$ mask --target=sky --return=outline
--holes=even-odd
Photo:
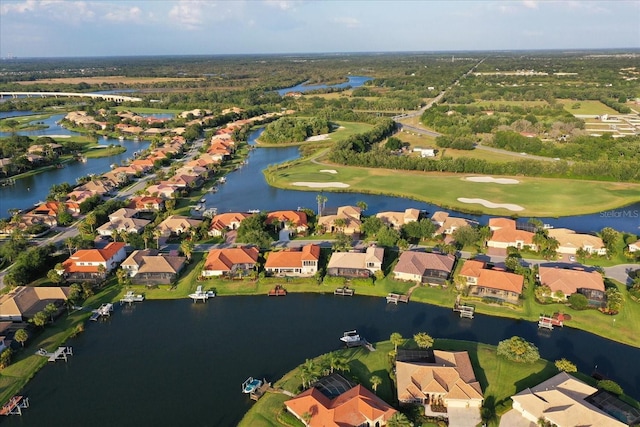
[[[640,48],[640,0],[583,0],[579,1],[525,0],[415,0],[411,1],[365,0],[116,0],[90,1],[53,0],[0,0],[0,57],[75,57],[98,56],[254,54],[347,52],[443,51]]]

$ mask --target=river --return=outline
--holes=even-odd
[[[332,85],[321,84],[311,85],[303,83],[296,86],[277,90],[278,94],[282,96],[290,92],[307,92],[320,89],[331,88],[348,88],[346,87],[356,88],[361,86],[367,81],[372,80],[372,77],[360,76],[348,76],[348,81],[343,83]]]
[[[103,322],[90,322],[84,333],[68,342],[75,352],[68,362],[50,363],[39,372],[23,391],[32,404],[22,417],[9,417],[6,426],[159,426],[235,426],[252,403],[241,391],[241,383],[249,376],[276,380],[306,359],[339,348],[343,331],[355,329],[370,342],[387,340],[392,332],[400,332],[405,338],[424,331],[437,338],[449,338],[497,344],[501,340],[517,335],[537,344],[544,359],[553,360],[564,357],[576,363],[582,372],[589,373],[596,369],[620,384],[627,393],[636,397],[640,396],[640,350],[570,328],[560,328],[544,333],[539,332],[535,323],[478,315],[473,320],[461,319],[449,309],[421,304],[387,305],[384,298],[362,297],[341,297],[313,294],[289,294],[286,298],[252,297],[216,297],[204,303],[194,303],[186,299],[170,301],[146,301],[131,308],[117,305],[111,319]]]

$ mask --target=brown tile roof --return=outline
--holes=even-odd
[[[203,270],[222,271],[229,271],[237,264],[253,264],[257,262],[259,251],[256,247],[238,247],[240,248],[218,249],[211,250],[207,256]]]
[[[7,294],[0,296],[0,318],[31,316],[37,312],[42,310],[46,304],[58,300],[66,300],[70,293],[70,287],[48,287],[18,286]]]
[[[186,257],[163,255],[149,256],[143,256],[141,265],[138,270],[138,273],[170,273],[177,274],[183,266],[186,261]]]
[[[490,218],[488,223],[491,230],[493,230],[503,228],[515,229],[516,227],[516,221],[512,219],[506,218]]]
[[[396,374],[398,385],[398,399],[402,401],[412,400],[416,398],[424,399],[427,394],[443,394],[445,399],[478,400],[483,400],[482,390],[479,383],[476,379],[467,351],[455,352],[447,352],[434,350],[435,363],[422,363],[396,362]]]
[[[540,282],[544,285],[548,285],[552,292],[562,291],[564,295],[571,295],[577,292],[577,290],[583,288],[596,290],[605,292],[604,281],[601,274],[596,271],[589,272],[576,270],[540,266],[539,269]]]
[[[461,269],[459,274],[462,276],[471,277],[479,277],[481,270],[485,267],[485,263],[481,261],[471,260],[466,260],[463,265]]]
[[[380,421],[380,425],[384,425],[397,411],[370,391],[361,385],[357,385],[332,400],[323,395],[318,389],[312,388],[285,402],[288,409],[300,418],[306,413],[313,414],[308,424],[309,427],[335,427],[358,426],[367,423],[374,425],[376,421]]]
[[[506,243],[513,243],[521,241],[526,245],[532,245],[534,233],[522,230],[518,230],[514,228],[500,228],[495,230],[494,230],[490,240],[492,241]]]
[[[216,215],[212,218],[211,223],[210,229],[223,230],[224,228],[229,227],[233,224],[239,224],[244,219],[252,215],[251,214],[240,212],[230,212]]]
[[[294,211],[276,211],[267,213],[266,223],[270,224],[274,221],[279,221],[284,222],[291,221],[295,227],[307,227],[307,216],[305,212],[301,211]]]
[[[480,287],[495,289],[521,294],[523,289],[524,277],[520,275],[508,272],[488,269],[482,269],[479,275],[477,285]]]
[[[408,251],[404,251],[401,255],[395,268],[394,271],[395,272],[419,275],[423,275],[426,270],[436,270],[450,272],[452,269],[455,262],[455,256],[422,252]]]

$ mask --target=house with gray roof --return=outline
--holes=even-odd
[[[443,285],[450,276],[454,268],[456,259],[454,255],[450,255],[413,251],[405,251],[401,255],[393,271],[395,280],[414,281],[419,284]]]

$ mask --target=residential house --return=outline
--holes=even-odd
[[[438,228],[434,234],[439,235],[443,234],[446,235],[451,235],[456,229],[467,226],[472,226],[477,223],[474,221],[459,217],[453,217],[449,215],[449,213],[442,211],[437,211],[432,215],[431,220]]]
[[[107,181],[101,180],[91,180],[80,186],[75,188],[75,190],[82,191],[88,191],[101,196],[109,196],[114,192],[115,188],[112,184]]]
[[[549,287],[554,298],[563,300],[573,294],[578,293],[585,295],[592,305],[599,306],[605,299],[605,291],[604,280],[601,274],[596,271],[589,271],[540,266],[539,269],[539,281],[541,285]]]
[[[202,186],[203,182],[202,178],[198,176],[188,175],[182,174],[180,175],[175,175],[168,180],[159,182],[162,184],[172,184],[184,189],[198,188]]]
[[[79,190],[77,189],[67,194],[67,200],[80,204],[89,199],[95,196],[101,196],[101,195],[92,191],[84,190]]]
[[[118,188],[130,182],[132,178],[135,174],[125,172],[121,170],[117,171],[115,169],[102,175],[102,179],[114,187]],[[124,168],[116,168],[119,169],[126,169]]]
[[[111,242],[102,249],[83,249],[76,252],[69,258],[63,262],[64,274],[69,281],[97,281],[102,279],[122,261],[126,258],[125,244],[121,242]]]
[[[178,235],[190,230],[192,228],[199,227],[202,221],[183,216],[177,215],[171,215],[159,224],[157,228],[161,232],[163,236]]]
[[[435,157],[436,153],[436,150],[432,148],[428,148],[414,147],[412,151],[420,153],[420,156],[424,158],[425,157]]]
[[[57,202],[49,201],[51,202],[46,202],[39,205],[33,210],[30,213],[34,215],[46,216],[50,216],[55,217],[62,211],[66,209],[69,213],[74,214],[80,213],[80,209],[77,202]]]
[[[332,254],[327,267],[327,274],[330,276],[337,276],[354,278],[359,277],[369,277],[381,270],[384,256],[384,247],[369,246],[365,252],[335,252]]]
[[[269,253],[264,266],[267,273],[277,276],[291,276],[310,277],[317,273],[320,256],[320,248],[318,245],[310,244],[300,248],[292,248],[280,251],[274,251]]]
[[[211,250],[207,256],[201,275],[205,277],[216,276],[230,276],[238,274],[248,274],[255,269],[259,254],[258,248],[254,247],[237,247],[239,248],[217,249]]]
[[[165,207],[165,203],[163,199],[159,197],[145,196],[131,198],[131,202],[128,208],[141,212],[157,212],[164,211]]]
[[[527,388],[511,397],[513,411],[520,414],[524,420],[517,425],[526,425],[526,420],[538,426],[541,420],[549,424],[559,427],[589,426],[608,427],[622,427],[627,425],[597,407],[595,403],[599,399],[595,399],[600,393],[598,389],[583,382],[564,372],[560,372],[553,377],[531,388]]]
[[[235,213],[227,213],[215,215],[212,219],[210,229],[208,233],[211,236],[224,236],[227,230],[234,230],[238,228],[243,220],[251,215],[251,214],[240,212]]]
[[[492,232],[492,236],[487,242],[487,246],[493,248],[505,249],[509,247],[514,247],[520,249],[530,248],[532,250],[537,250],[537,246],[533,242],[534,232],[516,229],[516,222],[513,220],[505,218],[491,218],[489,221],[489,226]]]
[[[121,216],[119,217],[114,217],[104,224],[98,227],[96,230],[98,234],[104,237],[113,237],[113,232],[123,232],[140,234],[151,221],[132,217]]]
[[[150,171],[154,168],[154,163],[152,160],[148,159],[137,159],[130,162],[129,166],[137,171],[138,171],[142,173],[146,173]]]
[[[146,249],[144,250],[136,250],[121,264],[121,268],[125,269],[129,274],[132,279],[132,283],[149,285],[168,284],[173,283],[184,266],[187,258],[175,255],[159,254],[157,250],[153,249]]]
[[[597,236],[586,234],[577,233],[573,230],[562,228],[554,228],[548,230],[548,236],[555,239],[559,242],[559,246],[557,252],[561,254],[575,255],[580,248],[588,254],[607,255],[607,250],[601,238]]]
[[[524,282],[524,277],[520,275],[500,270],[487,268],[484,262],[473,260],[467,260],[462,267],[459,274],[466,282],[470,295],[486,298],[490,298],[512,303],[517,304],[522,293]]]
[[[331,394],[330,387],[324,387],[319,384],[306,390],[284,403],[288,411],[301,421],[305,426],[314,427],[376,426],[385,426],[387,422],[397,411],[372,392],[361,385],[354,386],[340,394]],[[342,384],[349,383],[343,379],[338,381]],[[336,373],[329,378],[339,377]]]
[[[145,189],[146,193],[152,196],[156,196],[161,197],[165,199],[171,199],[179,193],[182,188],[177,184],[172,183],[168,184],[164,183],[152,185]]]
[[[305,212],[301,211],[276,211],[267,213],[265,224],[275,224],[276,228],[290,230],[290,233],[305,233],[308,229],[307,216]]]
[[[397,263],[393,271],[395,279],[400,280],[413,281],[419,284],[443,285],[450,275],[453,270],[456,258],[452,255],[448,255],[432,253],[411,251],[406,251],[401,254]]]
[[[18,286],[0,297],[0,321],[5,321],[20,322],[31,318],[37,313],[43,310],[48,304],[52,303],[58,306],[62,305],[68,298],[70,294],[70,287],[25,286]]]
[[[396,229],[400,229],[404,225],[410,222],[414,222],[419,220],[421,212],[417,209],[413,208],[409,208],[402,212],[396,212],[390,211],[377,213],[376,216],[378,218],[386,225]]]
[[[340,232],[351,235],[360,233],[361,223],[361,208],[354,206],[343,206],[338,208],[336,214],[327,215],[323,215],[318,218],[318,229],[331,233]]]
[[[416,404],[424,406],[425,414],[433,416],[443,416],[449,419],[449,425],[460,427],[474,427],[481,422],[480,410],[483,400],[483,394],[480,384],[476,378],[468,353],[464,351],[453,352],[434,350],[433,356],[424,361],[419,362],[396,360],[397,396],[401,405]],[[442,412],[443,407],[446,412]]]
[[[640,251],[640,240],[637,241],[628,245],[628,249],[630,253],[634,253],[638,251]]]

